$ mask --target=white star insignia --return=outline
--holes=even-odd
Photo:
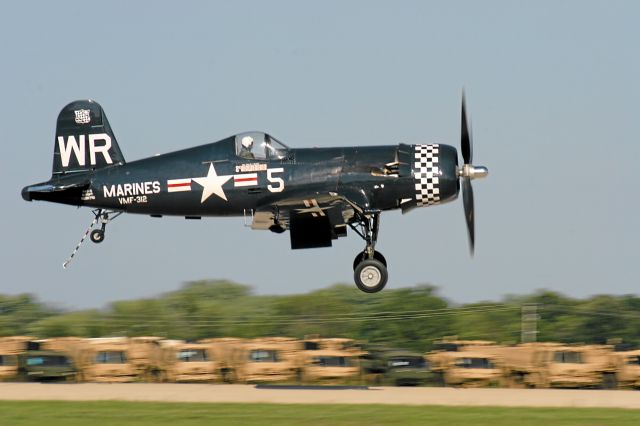
[[[194,181],[203,187],[203,191],[201,199],[201,203],[208,199],[213,193],[227,202],[227,198],[222,187],[233,175],[228,175],[218,176],[212,163],[211,163],[206,177],[193,178]]]

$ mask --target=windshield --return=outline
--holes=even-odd
[[[95,360],[96,364],[123,364],[127,362],[126,354],[122,351],[102,351],[97,353]]]
[[[494,367],[493,363],[489,359],[485,358],[459,358],[455,363],[456,367],[464,368],[483,369],[493,369]]]
[[[236,135],[235,139],[236,155],[243,159],[252,160],[276,160],[285,158],[288,148],[274,137],[262,132],[247,132]]]
[[[277,351],[273,350],[251,350],[249,356],[249,360],[252,362],[279,362],[278,358]]]
[[[580,352],[570,351],[556,351],[554,354],[554,362],[559,363],[582,363],[582,355]]]
[[[268,155],[269,159],[283,159],[286,157],[287,147],[275,138],[267,134],[266,135],[267,147]]]
[[[351,365],[349,359],[345,357],[337,356],[321,356],[317,357],[314,357],[312,363],[315,365],[326,367],[347,367]]]
[[[183,349],[178,351],[177,356],[178,361],[183,362],[191,362],[208,361],[207,353],[205,349]]]
[[[27,366],[69,366],[70,364],[68,358],[64,356],[50,355],[44,355],[40,356],[31,356],[27,358],[26,362]]]

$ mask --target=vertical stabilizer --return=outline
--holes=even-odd
[[[103,109],[98,103],[91,100],[82,100],[72,102],[63,108],[58,117],[54,145],[53,167],[52,174],[57,175],[75,172],[83,172],[105,167],[124,164],[125,160],[120,150]]]

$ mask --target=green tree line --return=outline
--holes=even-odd
[[[227,281],[206,280],[185,283],[179,290],[151,298],[113,302],[104,309],[69,311],[51,308],[31,295],[0,295],[0,336],[27,335],[42,338],[64,336],[96,337],[111,336],[158,336],[175,339],[195,340],[206,337],[240,337],[281,336],[302,337],[311,333],[327,337],[346,337],[422,351],[428,350],[435,339],[455,335],[462,339],[485,339],[507,344],[520,342],[522,306],[534,305],[538,316],[535,322],[538,341],[557,341],[571,343],[604,343],[611,339],[619,339],[631,345],[640,345],[640,297],[600,295],[584,299],[574,299],[552,291],[543,290],[527,296],[509,296],[498,302],[454,304],[439,296],[435,287],[421,284],[411,288],[391,289],[375,294],[364,294],[350,285],[337,285],[304,294],[273,296],[255,295],[250,287]]]

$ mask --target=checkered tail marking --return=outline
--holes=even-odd
[[[415,158],[414,169],[417,207],[439,204],[440,200],[440,189],[439,178],[440,170],[438,165],[439,159],[439,144],[431,144],[427,145],[415,145]]]

